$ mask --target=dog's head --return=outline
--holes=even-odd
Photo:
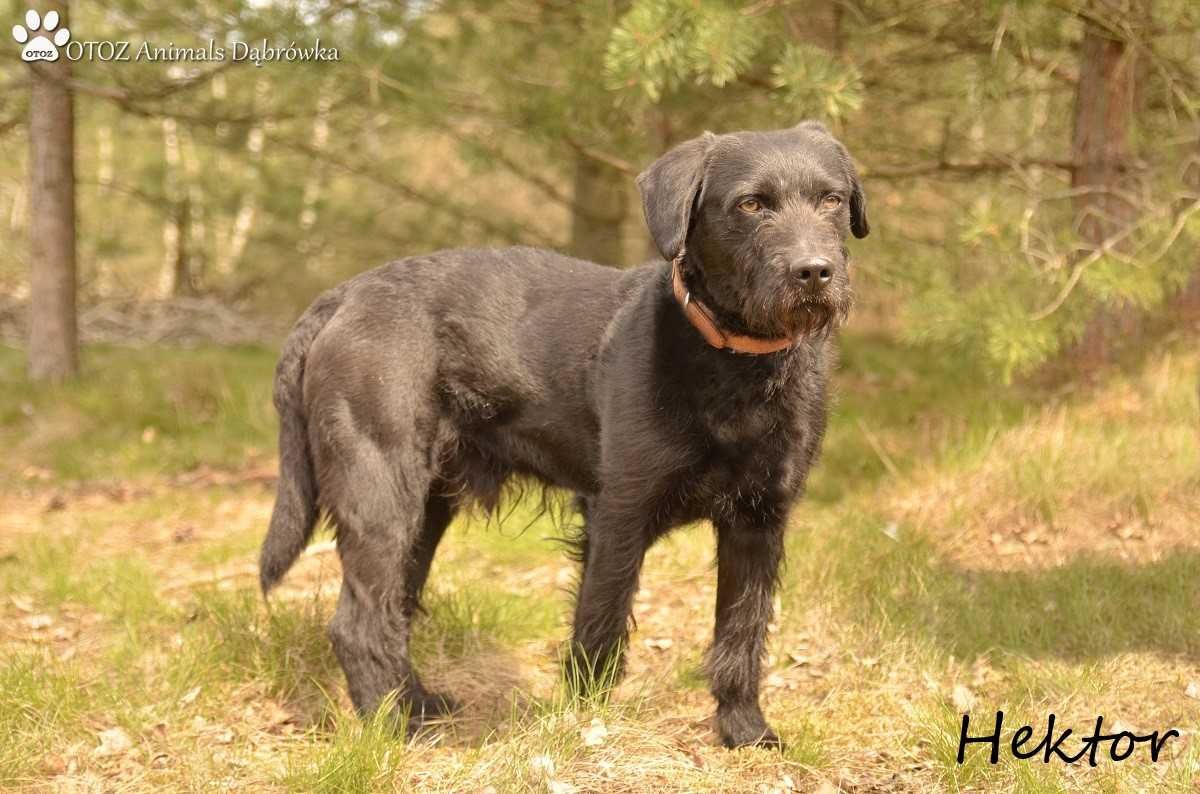
[[[819,332],[842,323],[852,304],[845,243],[849,233],[862,239],[869,231],[865,198],[855,169],[845,148],[819,122],[805,122],[791,129],[767,132],[707,133],[681,144],[657,160],[637,178],[649,230],[661,254],[670,262],[682,253],[689,285],[722,316],[733,318],[749,332],[765,336],[797,336]]]

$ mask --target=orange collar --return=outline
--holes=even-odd
[[[714,348],[743,354],[760,355],[777,352],[793,346],[797,340],[786,337],[768,339],[741,334],[731,333],[721,330],[710,309],[701,301],[694,299],[684,284],[680,264],[682,255],[672,262],[672,278],[674,295],[688,321],[697,329],[707,343]]]

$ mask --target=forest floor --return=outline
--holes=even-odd
[[[20,354],[0,347],[0,444],[9,451],[0,462],[0,788],[67,791],[185,790],[671,792],[1196,791],[1200,777],[1200,358],[1194,337],[1166,340],[1153,355],[1088,387],[1000,386],[962,370],[962,363],[865,335],[845,339],[827,450],[790,528],[787,573],[770,639],[763,702],[788,749],[726,751],[717,745],[701,662],[713,614],[712,537],[704,525],[682,529],[651,550],[637,597],[628,676],[609,702],[574,705],[562,696],[556,671],[576,570],[552,539],[562,528],[521,502],[501,520],[456,521],[435,563],[414,655],[427,682],[463,703],[460,716],[411,743],[395,738],[381,722],[354,719],[325,632],[339,585],[338,558],[323,533],[266,606],[256,590],[255,559],[273,499],[272,352],[256,349],[90,349],[79,384],[36,390],[22,380]],[[1097,766],[1014,759],[1006,749],[994,766],[980,744],[955,761],[962,713],[970,712],[972,734],[987,733],[999,709],[1005,713],[1004,742],[1024,723],[1041,739],[1049,715],[1076,731],[1062,746],[1072,754],[1102,714],[1106,732],[1179,730],[1152,764],[1146,744],[1118,763],[1101,747]]]

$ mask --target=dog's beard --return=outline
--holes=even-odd
[[[834,298],[813,298],[802,293],[793,293],[784,297],[779,308],[776,321],[785,331],[785,335],[797,338],[826,335],[839,329],[847,321],[852,301],[849,296]]]

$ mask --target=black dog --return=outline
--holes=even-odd
[[[279,494],[260,559],[263,592],[274,586],[304,548],[320,508],[334,521],[345,578],[329,633],[357,708],[367,713],[395,689],[412,725],[447,709],[449,701],[424,690],[408,659],[409,626],[437,546],[459,504],[470,497],[493,509],[505,481],[516,474],[575,491],[586,522],[579,549],[584,562],[571,644],[575,686],[620,668],[633,598],[646,548],[676,525],[707,518],[716,527],[718,571],[715,637],[707,663],[725,745],[778,744],[757,703],[761,661],[782,556],[784,527],[823,439],[832,332],[846,316],[851,302],[845,239],[869,232],[863,193],[847,152],[820,123],[808,122],[789,130],[703,136],[677,146],[638,177],[648,227],[665,261],[624,272],[530,248],[449,251],[401,260],[363,274],[320,296],[299,320],[285,345],[276,375],[275,402],[281,418]]]

